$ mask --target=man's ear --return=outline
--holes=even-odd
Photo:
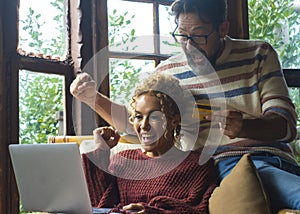
[[[228,33],[229,31],[229,27],[230,23],[228,21],[224,21],[219,27],[219,36],[220,38],[224,38]]]

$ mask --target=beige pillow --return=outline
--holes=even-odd
[[[265,191],[264,190],[262,183],[254,165],[249,154],[245,154],[233,169],[229,175],[224,178],[220,184],[220,186],[215,189],[209,201],[209,210],[210,214],[236,214],[247,214],[251,213],[260,214],[267,214],[271,213],[270,208],[269,200]]]

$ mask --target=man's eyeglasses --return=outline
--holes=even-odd
[[[207,40],[210,35],[215,31],[213,29],[209,34],[203,35],[197,35],[189,36],[181,34],[179,34],[175,33],[178,27],[178,25],[173,32],[172,35],[175,41],[175,42],[185,44],[190,40],[194,43],[198,45],[205,45],[207,44]]]

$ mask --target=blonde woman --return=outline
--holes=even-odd
[[[83,156],[88,185],[92,200],[92,205],[96,207],[114,207],[118,211],[135,210],[134,213],[198,213],[208,213],[208,200],[217,183],[218,175],[212,160],[210,160],[203,165],[198,165],[199,152],[185,152],[178,149],[179,145],[181,119],[178,104],[185,101],[185,94],[177,79],[169,75],[164,75],[157,73],[149,78],[135,90],[131,103],[132,111],[129,119],[140,141],[142,149],[126,150],[121,152],[109,159],[110,149],[116,146],[120,137],[117,131],[109,127],[104,127],[94,130],[94,135],[98,150]]]

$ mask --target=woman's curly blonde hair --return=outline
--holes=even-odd
[[[158,99],[160,104],[161,110],[167,117],[173,117],[176,115],[180,116],[180,112],[179,107],[181,102],[184,102],[185,90],[181,87],[178,79],[171,75],[165,74],[159,73],[161,72],[156,72],[148,77],[141,85],[137,86],[135,90],[130,104],[131,108],[131,112],[130,121],[133,122],[133,110],[135,109],[135,105],[137,97],[145,94],[149,94],[154,96]],[[180,124],[175,131],[175,135],[179,136],[180,128]]]

